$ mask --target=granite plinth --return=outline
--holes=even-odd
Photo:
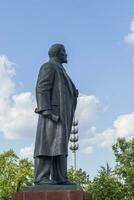
[[[14,193],[13,196],[13,200],[83,200],[83,192],[81,191],[72,191],[68,190],[66,191],[56,191],[40,192],[22,192]]]
[[[56,191],[64,191],[68,190],[73,191],[82,191],[82,188],[76,185],[55,185],[44,184],[40,185],[36,185],[31,187],[24,188],[24,192],[41,192]]]

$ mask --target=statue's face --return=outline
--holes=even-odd
[[[60,59],[61,63],[67,63],[67,54],[65,48],[61,48],[58,54],[58,58]]]

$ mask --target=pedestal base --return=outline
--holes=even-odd
[[[24,188],[24,192],[47,192],[52,191],[50,192],[55,191],[69,191],[67,190],[72,191],[82,191],[82,188],[80,186],[74,185],[52,185],[46,184],[42,184],[40,185],[36,185],[29,187]]]
[[[13,196],[13,200],[83,200],[83,192],[81,191],[72,191],[68,190],[66,191],[56,191],[40,192],[22,192],[14,193]]]

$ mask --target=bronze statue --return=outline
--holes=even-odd
[[[65,48],[62,44],[53,44],[50,48],[48,53],[50,60],[46,63],[41,66],[38,77],[36,88],[36,93],[37,107],[34,111],[39,114],[34,154],[35,164],[35,184],[62,184],[66,185],[73,184],[68,180],[67,175],[67,166],[68,144],[71,130],[74,114],[76,107],[77,103],[78,91],[67,73],[64,68],[62,64],[67,62],[67,56]]]

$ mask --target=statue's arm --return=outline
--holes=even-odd
[[[51,94],[51,90],[53,86],[53,82],[55,74],[55,71],[53,67],[47,64],[44,64],[41,68],[39,73],[37,82],[36,87],[36,93],[37,107],[35,111],[35,112],[40,114],[44,113],[44,116],[46,111],[46,115],[50,113],[51,113],[51,104],[50,100]]]

